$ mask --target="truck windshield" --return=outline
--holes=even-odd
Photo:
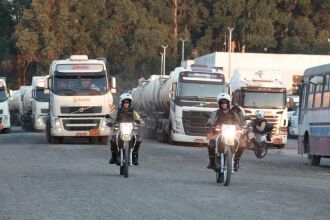
[[[41,89],[37,89],[36,92],[36,97],[35,99],[40,102],[48,102],[49,100],[49,94],[44,94],[44,90],[43,88]]]
[[[284,99],[285,101],[285,93],[263,92],[245,92],[243,97],[244,97],[243,107],[249,108],[253,108],[274,109],[281,109],[285,108],[285,104]]]
[[[2,88],[4,87],[0,88],[0,102],[3,102],[7,100],[8,98],[6,94],[6,92],[4,88]]]
[[[198,82],[194,83],[190,82],[181,82],[179,86],[179,96],[183,98],[197,97],[199,99],[207,98],[208,99],[214,99],[216,102],[216,98],[219,93],[224,92],[225,92],[225,86],[223,85],[212,83],[208,83],[202,82],[204,83]]]
[[[103,95],[106,94],[107,90],[107,80],[105,75],[94,75],[83,74],[79,75],[65,75],[55,76],[54,81],[53,92],[58,95],[71,96],[99,95]]]

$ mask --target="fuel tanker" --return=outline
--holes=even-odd
[[[147,115],[143,132],[144,136],[148,138],[157,138],[159,142],[172,142],[200,143],[204,144],[208,143],[206,136],[207,130],[206,123],[210,113],[216,110],[218,106],[216,98],[219,93],[227,91],[227,88],[222,68],[209,68],[199,65],[192,65],[184,67],[178,67],[168,75],[151,75],[149,79],[140,81],[138,86],[132,90],[133,104],[137,111],[143,114]]]

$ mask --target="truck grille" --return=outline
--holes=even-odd
[[[46,114],[49,112],[49,109],[41,109],[41,113]]]
[[[206,117],[207,112],[203,111],[202,112],[196,111],[183,111],[183,115],[182,118],[184,130],[187,135],[206,136],[208,129],[206,126],[207,120],[208,122],[208,117]]]
[[[2,122],[2,117],[0,117],[0,125]]]
[[[102,111],[102,106],[91,106],[93,107],[87,106],[72,106],[68,107],[60,107],[61,113],[66,114],[75,113],[73,114],[78,114],[95,113],[101,113]]]
[[[68,131],[88,131],[91,129],[95,128],[99,128],[100,120],[101,119],[64,119],[62,120],[64,128],[64,129]]]
[[[3,114],[3,109],[0,109],[0,114]]]

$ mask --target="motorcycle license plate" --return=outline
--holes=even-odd
[[[90,136],[99,136],[100,134],[100,132],[98,128],[92,128],[94,129],[90,129]]]
[[[127,135],[123,135],[123,140],[125,141],[129,141],[129,135],[125,134]]]
[[[280,138],[275,138],[273,142],[275,142],[273,143],[277,145],[278,144],[282,144],[282,139]]]

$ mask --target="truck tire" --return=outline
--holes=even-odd
[[[59,144],[63,142],[63,137],[53,136],[51,136],[51,143],[54,144]]]
[[[107,136],[103,136],[99,137],[99,143],[103,145],[108,145],[109,143],[109,137]]]
[[[90,144],[97,144],[98,142],[98,137],[90,137],[89,140]]]
[[[2,132],[5,134],[7,134],[11,133],[11,128],[5,128],[5,130],[4,128]]]

